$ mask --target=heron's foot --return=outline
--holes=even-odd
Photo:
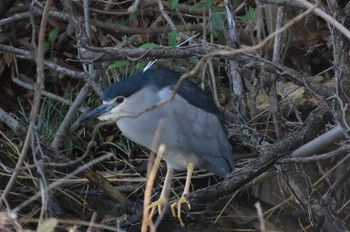
[[[190,203],[185,196],[182,196],[179,200],[171,205],[171,209],[173,217],[177,217],[182,227],[186,226],[185,225],[182,219],[181,208],[182,208],[182,204],[187,203],[187,206],[190,211],[191,207]],[[176,206],[177,208],[177,214],[176,211]]]
[[[153,216],[158,209],[158,214],[161,215],[162,213],[162,209],[165,204],[166,206],[167,201],[166,197],[162,196],[160,196],[160,198],[156,201],[150,204],[152,205],[148,206],[148,209],[151,210],[149,216],[149,217],[151,220]]]

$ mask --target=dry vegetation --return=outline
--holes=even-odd
[[[245,1],[210,0],[182,1],[169,0],[123,1],[100,1],[44,0],[30,1],[0,0],[0,158],[0,231],[22,231],[26,229],[41,231],[141,231],[239,231],[345,231],[350,228],[350,147],[349,143],[350,121],[350,28],[350,4],[346,1],[326,0],[312,4],[303,0],[267,0]],[[142,210],[147,180],[148,152],[124,138],[113,124],[94,126],[96,122],[77,125],[76,120],[86,109],[99,105],[102,91],[109,83],[141,71],[147,63],[157,59],[153,66],[172,68],[202,86],[220,106],[225,116],[237,166],[232,176],[223,180],[198,169],[193,177],[191,193],[187,196],[192,206],[191,210],[183,209],[186,226],[182,229],[168,211],[152,222],[142,215]],[[182,192],[185,175],[179,172],[173,181],[171,202]],[[155,200],[160,191],[165,169],[161,163],[151,194]]]

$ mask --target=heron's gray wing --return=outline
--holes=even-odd
[[[190,152],[198,156],[201,161],[197,166],[208,170],[220,176],[226,176],[234,170],[234,163],[232,153],[232,148],[228,140],[225,132],[220,121],[216,115],[205,111],[188,103],[184,98],[177,94],[174,100],[167,104],[167,112],[169,112],[169,118],[173,118],[173,121],[168,123],[174,123],[173,128],[177,128],[174,132],[177,137],[177,145],[185,151]],[[160,93],[160,99],[167,99],[171,96],[172,92],[170,88],[164,88]]]

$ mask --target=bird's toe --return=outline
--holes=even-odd
[[[148,206],[148,209],[151,210],[149,216],[150,220],[152,218],[156,211],[158,211],[158,214],[161,215],[162,213],[162,209],[165,204],[166,206],[167,200],[166,198],[161,196],[158,200],[150,204],[152,205]]]
[[[181,213],[182,206],[185,202],[186,203],[189,210],[191,209],[191,207],[190,203],[185,196],[182,196],[179,200],[171,205],[171,209],[173,217],[177,217],[182,227],[186,226],[185,225],[182,219],[182,211]],[[176,213],[176,209],[177,207],[177,211]]]

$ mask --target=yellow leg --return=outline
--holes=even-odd
[[[158,214],[162,214],[162,210],[163,206],[167,203],[167,193],[170,188],[171,181],[173,173],[173,168],[169,167],[167,167],[167,171],[164,183],[161,194],[158,200],[152,203],[152,204],[147,208],[152,210],[151,211],[149,215],[150,220],[152,218],[156,210],[158,210]]]
[[[171,210],[174,217],[177,217],[182,227],[185,225],[182,219],[181,211],[182,205],[183,203],[187,203],[188,209],[192,209],[191,208],[189,201],[186,199],[185,195],[189,193],[189,190],[191,181],[192,173],[193,175],[194,165],[191,163],[190,162],[187,166],[187,174],[186,178],[185,187],[183,193],[181,197],[177,202],[172,204],[171,206]],[[177,208],[177,215],[176,212],[176,206]]]

